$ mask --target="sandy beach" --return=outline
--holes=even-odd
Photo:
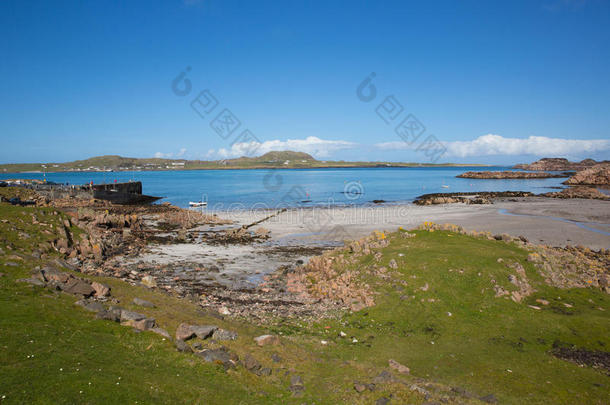
[[[235,289],[255,287],[264,277],[280,268],[302,263],[328,249],[343,245],[344,240],[356,240],[376,231],[394,231],[398,228],[412,229],[425,222],[450,223],[462,226],[467,230],[485,231],[494,234],[505,233],[516,237],[523,236],[531,243],[554,246],[581,245],[596,250],[610,248],[610,204],[604,201],[572,199],[568,200],[548,198],[496,199],[493,204],[483,205],[452,204],[421,206],[411,204],[358,207],[343,207],[290,209],[283,212],[270,210],[215,212],[219,217],[232,220],[233,224],[220,227],[202,226],[194,230],[204,232],[252,225],[249,230],[267,229],[270,237],[264,242],[244,244],[210,244],[203,239],[193,243],[162,244],[150,246],[147,252],[137,256],[118,260],[122,266],[142,265],[158,269],[159,276],[188,278],[190,284],[199,286],[220,285]],[[199,268],[215,269],[203,272],[193,270]]]
[[[431,206],[401,205],[386,205],[366,207],[340,207],[288,210],[260,224],[271,232],[273,242],[284,245],[335,244],[347,239],[357,239],[377,230],[394,230],[401,226],[406,229],[414,228],[424,222],[451,223],[462,226],[467,230],[486,231],[495,234],[505,233],[515,236],[524,236],[532,243],[556,246],[581,245],[596,249],[610,249],[610,204],[604,201],[576,199],[566,199],[534,198],[500,199],[489,205],[452,204]],[[241,211],[237,212],[218,212],[219,216],[229,218],[241,225],[257,221],[269,215],[269,211]]]

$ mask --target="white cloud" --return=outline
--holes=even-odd
[[[461,157],[491,155],[525,155],[554,156],[571,155],[583,153],[591,153],[603,151],[610,149],[610,141],[606,140],[577,140],[532,136],[524,139],[518,138],[507,138],[497,135],[489,134],[479,137],[472,141],[459,141],[447,143],[448,153],[449,155]]]
[[[526,138],[506,138],[499,135],[487,134],[470,141],[464,141],[442,142],[447,148],[446,156],[460,157],[503,155],[525,155],[548,156],[560,156],[575,155],[585,153],[592,153],[610,150],[610,140],[575,140],[534,136]],[[375,144],[377,148],[385,150],[415,150],[419,144],[415,143],[410,146],[404,142],[388,142]]]
[[[378,143],[374,145],[376,148],[384,150],[415,150],[418,144],[414,144],[410,145],[405,142],[397,141],[393,141],[395,142],[390,142]]]
[[[187,149],[186,148],[182,148],[176,153],[172,152],[166,153],[160,152],[156,152],[154,156],[156,158],[163,158],[167,159],[176,158],[180,158],[184,157],[187,151]]]
[[[328,157],[334,152],[342,150],[356,148],[357,144],[351,142],[339,140],[324,140],[314,136],[311,136],[304,139],[290,139],[283,141],[279,140],[275,140],[260,142],[253,141],[251,142],[237,143],[228,148],[221,148],[216,151],[212,149],[208,151],[207,156],[211,156],[215,155],[221,158],[228,158],[246,156],[259,156],[271,151],[284,151],[288,150],[308,153],[316,157]]]

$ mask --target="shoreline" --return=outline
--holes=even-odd
[[[494,234],[506,233],[516,237],[523,236],[533,243],[557,246],[582,245],[595,249],[610,249],[610,205],[606,200],[562,199],[532,196],[528,197],[494,199],[492,204],[472,205],[463,203],[420,206],[411,203],[390,205],[382,204],[372,206],[324,207],[301,207],[288,209],[259,224],[270,231],[270,235],[280,243],[289,244],[335,243],[347,239],[356,239],[367,235],[374,231],[395,230],[399,227],[406,229],[417,227],[424,222],[451,223],[462,226],[468,230],[485,231]],[[241,210],[237,211],[205,211],[234,221],[238,224],[246,224],[261,220],[273,210]]]

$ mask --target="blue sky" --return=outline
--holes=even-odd
[[[417,161],[430,161],[420,146],[425,139],[437,139],[447,150],[438,161],[497,163],[528,161],[544,156],[610,159],[610,1],[600,0],[454,1],[358,1],[246,2],[184,0],[179,1],[79,2],[1,1],[0,6],[0,92],[0,162],[64,161],[105,154],[141,157],[159,156],[210,159],[289,148],[310,152],[322,159]],[[210,122],[227,107],[242,124],[225,140],[211,128]],[[397,135],[394,128],[410,113],[426,128],[424,134],[408,143]],[[218,101],[217,107],[203,119],[191,107],[191,101],[206,88]],[[365,103],[357,97],[356,88],[373,71],[377,98]],[[172,81],[189,66],[190,93],[181,97],[172,92]],[[400,115],[386,123],[376,111],[397,112],[388,107],[387,95],[403,107]],[[254,149],[236,138],[247,128],[258,139]]]

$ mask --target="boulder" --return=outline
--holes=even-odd
[[[267,229],[262,227],[260,227],[255,230],[255,235],[261,238],[268,238],[270,233],[271,232]]]
[[[156,306],[153,303],[146,300],[142,299],[136,297],[136,298],[133,299],[133,303],[136,305],[144,307],[153,308]]]
[[[105,309],[100,311],[96,314],[96,318],[116,322],[120,322],[120,310],[112,310],[108,309],[108,310]]]
[[[411,391],[416,392],[425,397],[426,397],[430,396],[430,392],[423,388],[415,384],[412,384],[409,388]]]
[[[403,365],[392,359],[391,359],[387,362],[389,363],[389,367],[393,369],[402,374],[406,375],[410,374],[410,369],[406,366]]]
[[[217,329],[213,332],[212,337],[214,339],[220,341],[233,340],[237,339],[238,335],[237,333],[232,331],[221,329]]]
[[[159,327],[155,327],[149,330],[164,337],[168,339],[171,339],[171,337],[169,333],[164,329]]]
[[[249,371],[255,373],[259,370],[261,369],[261,365],[254,357],[249,354],[247,354],[244,358],[243,363],[244,367]]]
[[[100,244],[93,244],[91,250],[95,259],[100,262],[103,258],[103,250]]]
[[[78,267],[66,261],[59,258],[58,258],[53,261],[53,263],[56,265],[61,268],[65,268],[74,271],[78,271]]]
[[[254,339],[258,346],[273,345],[277,345],[281,342],[280,341],[278,337],[274,335],[263,335],[259,336],[254,338]]]
[[[76,278],[71,278],[61,287],[64,292],[76,295],[81,295],[85,297],[88,297],[94,294],[95,292],[91,285],[84,281]]]
[[[153,318],[143,318],[145,319],[133,320],[129,320],[121,321],[121,324],[125,326],[130,326],[138,330],[144,331],[152,329],[155,327],[155,319]]]
[[[92,282],[91,286],[95,291],[95,296],[98,297],[106,297],[110,295],[110,287],[100,283],[93,281],[95,282]]]
[[[15,281],[19,282],[26,283],[33,285],[40,286],[45,286],[45,283],[42,281],[36,278],[25,278],[23,279],[18,279]]]
[[[196,334],[195,335],[201,339],[206,339],[212,336],[214,332],[218,329],[218,327],[213,325],[205,325],[203,326],[191,326],[191,331]]]
[[[192,353],[193,351],[191,347],[185,342],[182,340],[179,339],[175,341],[175,343],[176,349],[180,352],[188,353]]]
[[[188,340],[196,336],[195,332],[192,330],[192,326],[188,324],[184,323],[183,323],[178,326],[178,327],[175,334],[177,340],[181,340],[183,341]]]
[[[60,271],[54,267],[50,266],[45,266],[41,271],[42,276],[44,277],[45,281],[52,281],[63,284],[67,282],[72,276],[68,273]]]
[[[82,299],[84,300],[79,300],[75,302],[75,305],[81,306],[82,307],[88,311],[97,313],[105,310],[105,307],[100,303],[96,301],[90,301],[86,300]]]
[[[143,277],[141,281],[143,285],[149,288],[153,288],[158,286],[157,285],[156,281],[152,276],[148,275],[148,276]]]
[[[132,321],[139,321],[147,318],[146,315],[132,311],[122,309],[121,312],[120,316],[121,322]]]
[[[364,384],[357,382],[355,382],[354,385],[354,390],[359,393],[365,392],[367,388]]]
[[[235,368],[237,364],[238,358],[235,354],[231,353],[225,348],[221,348],[217,349],[209,349],[196,353],[199,356],[205,361],[220,364],[222,364],[225,369],[226,370],[230,368]]]

